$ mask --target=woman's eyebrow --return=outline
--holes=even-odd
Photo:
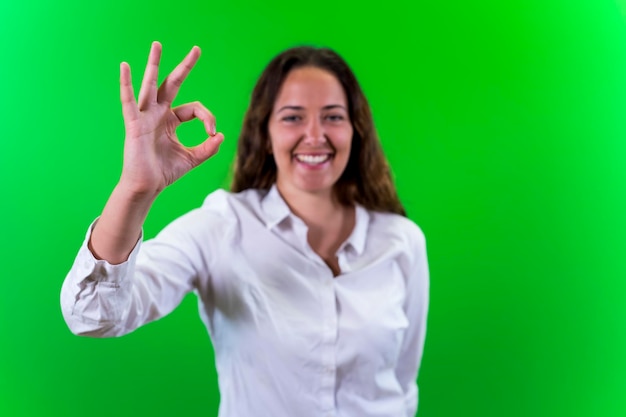
[[[275,113],[279,113],[284,110],[302,110],[306,109],[302,106],[291,105],[287,105],[282,107]],[[342,108],[340,109],[346,110],[345,106],[338,104],[330,104],[332,105],[327,105],[322,107],[322,110],[329,110],[337,108]]]
[[[336,108],[340,108],[344,110],[347,110],[345,106],[344,105],[336,104],[333,104],[325,106],[321,109],[326,110],[331,110]]]
[[[304,107],[301,106],[287,105],[282,107],[275,113],[279,113],[284,110],[304,110]]]

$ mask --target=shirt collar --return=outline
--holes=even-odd
[[[262,200],[261,205],[265,218],[265,224],[268,229],[273,228],[292,215],[291,211],[279,192],[275,184],[274,184]],[[360,205],[355,204],[355,224],[354,229],[344,244],[344,247],[350,245],[360,255],[364,250],[367,232],[370,219],[370,215],[366,209]]]
[[[370,215],[366,209],[360,205],[356,204],[355,207],[355,225],[353,230],[346,242],[346,245],[351,245],[359,256],[363,252],[365,245],[366,237],[368,229],[370,219]]]
[[[274,184],[262,200],[261,205],[262,210],[265,216],[266,227],[270,230],[280,223],[291,214],[290,209],[280,194],[275,184]]]

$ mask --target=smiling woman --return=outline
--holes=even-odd
[[[332,74],[314,67],[306,67],[291,71],[284,81],[277,98],[269,122],[269,134],[271,141],[271,152],[278,168],[276,183],[281,193],[295,195],[300,191],[326,194],[326,198],[332,198],[333,187],[344,171],[349,158],[353,130],[348,113],[346,96],[340,83]]]
[[[201,314],[215,349],[221,396],[219,417],[244,416],[413,416],[417,409],[417,379],[425,338],[429,283],[424,236],[418,226],[405,217],[375,130],[367,101],[348,65],[333,50],[304,47],[289,49],[270,62],[255,87],[239,141],[232,192],[218,190],[208,195],[203,206],[173,221],[156,238],[143,242],[141,228],[153,201],[164,188],[216,153],[223,138],[210,111],[197,102],[170,107],[180,87],[201,53],[196,46],[157,89],[161,44],[153,43],[139,96],[135,101],[128,64],[121,64],[121,98],[126,131],[123,172],[103,211],[90,229],[61,290],[61,307],[68,326],[76,334],[99,337],[120,336],[171,312],[190,291],[198,294]],[[203,122],[209,138],[199,145],[188,149],[177,140],[176,127],[197,117]]]

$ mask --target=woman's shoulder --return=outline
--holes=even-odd
[[[200,209],[203,211],[208,211],[220,215],[225,215],[229,217],[235,212],[243,206],[245,207],[254,208],[258,206],[263,197],[267,192],[266,190],[254,189],[249,189],[236,193],[223,189],[217,189],[206,196]]]
[[[369,220],[369,225],[372,234],[380,236],[386,239],[400,240],[412,245],[425,246],[425,236],[423,230],[416,222],[409,218],[398,214],[387,212],[381,212],[368,210]]]
[[[256,203],[261,200],[263,194],[262,190],[251,189],[239,193],[235,193],[222,189],[218,189],[209,193],[204,199],[202,205],[187,212],[173,221],[172,223],[181,226],[185,225],[195,229],[216,228],[223,229],[237,224],[243,207],[253,211]]]

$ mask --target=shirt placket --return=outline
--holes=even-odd
[[[322,323],[321,359],[320,368],[321,373],[319,395],[319,404],[321,412],[321,417],[337,417],[335,400],[337,364],[336,357],[336,347],[338,332],[338,317],[336,297],[335,279],[330,269],[318,254],[314,252],[307,242],[307,226],[297,217],[294,221],[294,231],[302,249],[317,266],[320,272],[320,283],[322,287],[320,299],[321,303]]]
[[[323,417],[335,417],[335,397],[336,375],[337,366],[336,359],[336,345],[338,320],[337,315],[335,287],[334,279],[330,273],[323,281],[322,303],[323,319],[322,357],[321,370],[320,404]]]

